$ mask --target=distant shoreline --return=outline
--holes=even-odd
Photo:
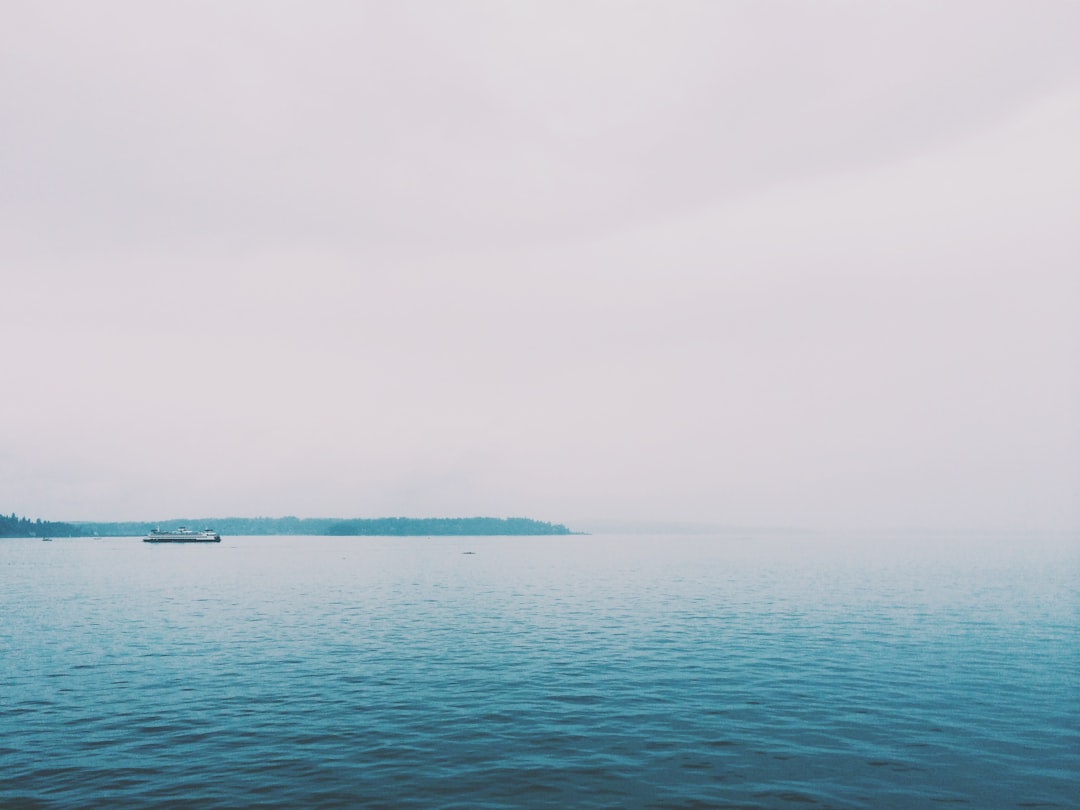
[[[145,535],[152,529],[175,529],[182,526],[194,529],[209,527],[222,535],[241,536],[297,535],[316,536],[538,536],[583,534],[571,530],[564,525],[524,518],[469,517],[465,518],[299,518],[295,517],[269,518],[183,518],[154,521],[98,522],[62,522],[33,521],[13,516],[0,518],[0,537],[124,537]]]

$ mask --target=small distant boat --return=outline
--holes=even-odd
[[[185,527],[180,527],[174,530],[152,529],[147,536],[143,538],[143,542],[162,543],[170,542],[175,543],[194,543],[221,542],[220,534],[211,529],[206,529],[197,532]]]
[[[42,540],[44,542],[51,542],[52,540],[52,538],[48,537],[43,537]]]

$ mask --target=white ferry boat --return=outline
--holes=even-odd
[[[158,543],[169,542],[220,542],[221,538],[218,533],[210,529],[206,529],[197,532],[185,527],[180,527],[174,530],[152,529],[147,536],[143,538],[143,542],[154,542]]]

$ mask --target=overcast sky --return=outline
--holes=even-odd
[[[598,519],[834,528],[1080,529],[1080,2],[266,2],[0,2],[0,510],[44,519],[95,520],[241,515],[357,516],[522,515],[588,528]]]

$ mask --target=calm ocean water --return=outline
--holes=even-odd
[[[0,540],[0,808],[73,807],[700,808],[1079,807],[1080,803],[1080,541],[1072,539],[809,537],[227,538],[219,545],[150,546],[134,539]]]

